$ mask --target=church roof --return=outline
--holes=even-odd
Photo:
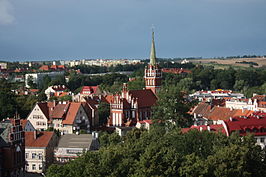
[[[150,89],[145,89],[147,90],[131,90],[129,91],[129,95],[132,95],[133,98],[137,98],[138,106],[141,107],[149,107],[153,106],[156,102],[157,101],[157,97],[155,95]]]

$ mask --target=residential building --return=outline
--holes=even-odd
[[[57,71],[57,70],[62,71],[66,69],[67,68],[63,65],[55,65],[55,63],[52,63],[54,64],[50,66],[48,65],[42,65],[39,69],[39,70],[44,71],[48,71],[52,70]]]
[[[45,93],[47,97],[48,101],[51,97],[59,97],[63,95],[63,96],[67,95],[71,95],[71,92],[69,92],[67,87],[64,85],[55,85],[48,87],[45,91]]]
[[[54,157],[54,149],[58,142],[58,136],[52,131],[44,131],[40,132],[38,131],[34,131],[32,132],[25,132],[25,151],[26,167],[26,171],[29,172],[38,173],[42,173],[53,163]]]
[[[30,79],[33,83],[37,84],[38,88],[39,87],[42,81],[45,76],[49,76],[51,79],[55,79],[55,78],[61,75],[64,75],[64,72],[47,72],[43,73],[36,73],[26,74],[25,77],[25,86],[28,88],[30,88],[29,83]]]
[[[190,61],[185,59],[181,61],[181,64],[186,64],[190,63]]]
[[[29,120],[24,119],[20,119],[22,127],[25,133],[26,132],[32,132],[36,130],[33,126]]]
[[[181,74],[187,74],[192,73],[192,71],[187,69],[179,68],[164,68],[163,67],[162,72],[166,73]]]
[[[73,100],[80,102],[82,102],[86,101],[85,98],[88,97],[98,96],[102,94],[102,92],[99,86],[83,86],[81,89],[80,93],[74,96],[73,95]]]
[[[245,109],[255,111],[261,111],[266,112],[266,102],[262,95],[257,95],[249,99],[231,99],[226,101],[226,105],[224,105],[228,108],[237,109]]]
[[[58,102],[54,101],[52,102],[40,102],[35,105],[28,117],[27,120],[29,120],[36,130],[45,130],[49,128],[47,127],[52,127],[57,130],[58,130],[64,134],[70,134],[78,132],[81,130],[85,130],[86,132],[90,132],[90,124],[87,113],[86,112],[81,102]]]
[[[7,68],[7,63],[5,62],[1,62],[0,65],[0,72],[2,70],[6,70]]]
[[[189,95],[189,98],[192,99],[196,99],[200,101],[209,101],[209,102],[213,99],[215,99],[236,98],[240,99],[245,98],[244,94],[238,93],[234,93],[234,92],[230,90],[226,90],[219,89],[212,91],[198,91],[194,93]]]
[[[20,119],[6,119],[0,122],[0,176],[3,177],[16,177],[24,174],[25,160],[25,139],[24,132],[20,123]]]
[[[137,122],[136,127],[136,128],[140,128],[138,129],[143,128],[149,130],[152,124],[153,124],[152,120],[145,120]]]
[[[55,150],[54,153],[54,157],[57,163],[65,163],[71,161],[69,160],[73,160],[81,155],[86,151],[97,150],[99,149],[98,134],[96,133],[92,133],[94,134],[80,134],[78,135],[74,134],[62,135],[60,138],[58,145]]]
[[[217,106],[214,106],[209,103],[203,102],[202,102],[198,104],[191,112],[194,118],[194,125],[198,125],[215,124],[221,124],[223,120],[228,120],[233,117],[240,116],[246,116],[244,117],[251,115],[254,111],[243,109],[235,109]]]
[[[205,125],[193,126],[190,128],[186,128],[182,129],[183,134],[184,133],[192,129],[197,129],[200,131],[205,131],[203,130],[214,132],[220,132],[228,136],[235,132],[239,133],[240,136],[245,136],[250,133],[254,134],[253,135],[256,140],[256,144],[262,146],[260,147],[265,148],[266,142],[266,113],[260,112],[254,112],[254,113],[246,117],[242,116],[239,117],[239,116],[231,118],[228,120],[223,120],[221,124],[217,125]]]
[[[99,119],[98,108],[99,104],[102,100],[101,97],[95,96],[93,97],[89,97],[85,98],[85,102],[82,102],[83,107],[87,114],[89,121],[91,130],[92,130],[96,129],[99,125]]]
[[[135,127],[115,127],[115,131],[118,135],[122,137],[126,135],[129,131],[130,131]]]

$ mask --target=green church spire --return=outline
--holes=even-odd
[[[155,48],[154,35],[154,31],[152,31],[152,42],[150,56],[150,64],[154,66],[156,63],[156,55]]]

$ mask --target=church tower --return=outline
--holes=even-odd
[[[154,32],[152,32],[152,42],[150,56],[150,63],[145,68],[144,78],[145,80],[145,88],[147,89],[151,89],[156,96],[159,91],[161,86],[162,76],[162,72],[157,63],[156,62],[156,54],[155,47],[154,36]]]

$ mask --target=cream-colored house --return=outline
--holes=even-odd
[[[40,173],[45,172],[45,171],[48,167],[50,165],[53,163],[54,155],[54,149],[58,142],[58,136],[53,132],[46,131],[40,132],[35,131],[33,132],[25,132],[25,156],[26,166],[25,168],[27,172]]]
[[[84,108],[81,102],[58,102],[52,101],[54,102],[49,102],[37,103],[29,115],[27,119],[28,120],[29,120],[36,130],[45,130],[50,127],[51,127],[63,133],[61,134],[70,134],[78,132],[81,130],[83,130],[87,132],[90,132],[90,122],[87,113]]]
[[[36,130],[46,130],[48,127],[49,116],[49,112],[52,111],[53,107],[57,105],[56,104],[55,102],[41,102],[36,104],[27,118],[28,122],[29,120],[32,125],[33,125]]]

